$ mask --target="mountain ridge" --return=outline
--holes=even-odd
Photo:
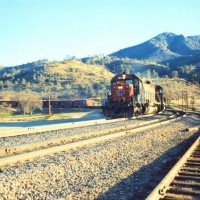
[[[0,90],[4,90],[13,88],[16,90],[18,89],[31,88],[35,90],[46,90],[46,86],[50,87],[54,90],[65,90],[65,88],[79,88],[79,90],[86,90],[83,88],[87,87],[87,91],[83,94],[90,93],[91,95],[96,88],[103,91],[109,84],[110,78],[115,74],[123,73],[124,71],[128,73],[138,73],[148,78],[151,77],[177,77],[184,78],[190,81],[194,81],[200,83],[200,77],[199,73],[200,67],[200,36],[191,36],[185,37],[182,35],[177,35],[173,33],[167,32],[158,35],[155,37],[141,44],[127,48],[128,50],[132,48],[135,49],[134,55],[141,59],[135,58],[129,58],[124,50],[121,50],[121,57],[113,56],[97,56],[79,59],[71,58],[61,61],[50,61],[46,59],[11,67],[6,67],[0,66]],[[128,51],[131,57],[132,53]]]
[[[137,59],[142,60],[140,59],[150,60],[158,62],[160,62],[180,57],[182,56],[193,55],[200,53],[200,35],[195,36],[191,36],[177,35],[173,33],[169,32],[165,32],[158,35],[140,44],[122,49],[111,54],[108,56],[113,56],[121,58],[123,58],[127,57],[133,59]]]

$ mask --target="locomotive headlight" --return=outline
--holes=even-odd
[[[125,79],[126,77],[126,75],[124,73],[122,76],[122,79]]]
[[[118,89],[123,89],[123,86],[118,86]]]

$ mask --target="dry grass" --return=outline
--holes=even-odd
[[[187,98],[182,99],[183,92],[186,92],[188,95],[188,105],[190,109],[193,107],[194,107],[198,110],[200,110],[200,86],[196,84],[193,84],[184,80],[184,79],[177,78],[173,79],[167,79],[161,78],[153,81],[155,82],[155,83],[160,85],[164,88],[164,92],[167,99],[170,100],[170,104],[174,104],[172,105],[175,106],[181,107],[183,103],[184,107],[187,103],[185,99]]]
[[[91,65],[85,64],[80,61],[74,60],[68,60],[62,63],[54,63],[49,66],[49,73],[52,74],[58,73],[59,74],[66,78],[74,77],[78,78],[76,80],[77,84],[82,84],[82,80],[86,81],[87,83],[87,79],[90,83],[90,81],[97,82],[102,80],[102,76],[103,77],[109,81],[114,75],[114,74],[110,72],[105,68],[99,65]]]
[[[198,100],[200,97],[200,86],[196,84],[191,84],[193,83],[188,82],[183,79],[175,78],[177,79],[169,79],[161,78],[153,81],[155,82],[155,83],[160,85],[164,87],[165,93],[165,94],[173,99],[181,96],[182,95],[182,91],[187,91],[189,97],[195,96]]]

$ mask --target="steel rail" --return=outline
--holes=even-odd
[[[14,130],[10,130],[10,128],[8,128],[4,130],[1,131],[0,138],[10,137],[17,136],[34,133],[40,132],[44,132],[48,131],[57,130],[67,129],[69,128],[86,126],[91,125],[103,124],[115,122],[127,120],[125,119],[118,119],[112,120],[112,122],[105,119],[101,119],[97,120],[93,120],[74,122],[69,122],[65,123],[55,124],[36,126],[24,127],[26,128],[18,127],[14,127]]]
[[[104,119],[92,120],[85,121],[71,122],[57,124],[43,125],[39,126],[21,127],[14,127],[13,131],[9,128],[4,128],[2,131],[1,129],[0,138],[1,138],[18,136],[23,135],[40,132],[54,131],[58,130],[62,130],[75,127],[80,127],[92,125],[103,124],[115,123],[116,122],[125,121],[128,119],[126,118],[119,118],[121,119],[116,119],[108,120]],[[151,114],[147,115],[143,115],[143,116],[128,118],[131,119],[137,119],[144,118],[152,116],[157,116],[154,114]],[[168,111],[173,113],[172,117],[175,113],[178,111],[172,110]],[[162,112],[158,113],[161,114],[162,114]]]
[[[51,125],[53,124],[48,125],[34,126],[22,128],[23,127],[14,127],[14,130],[10,130],[10,128],[5,128],[5,130],[1,130],[0,137],[1,138],[17,136],[34,133],[41,132],[53,131],[66,129],[75,127],[79,127],[96,125],[113,123],[118,122],[125,121],[128,119],[126,118],[119,118],[121,119],[116,119],[108,120],[104,119],[94,120],[82,121],[74,122],[70,122],[57,124]],[[154,114],[149,114],[151,115],[146,115],[142,117],[147,117],[154,116]],[[129,119],[137,119],[135,118],[137,117],[133,117]],[[141,116],[139,117],[136,118],[142,118]]]
[[[181,168],[187,161],[191,155],[195,150],[199,144],[200,140],[200,137],[199,137],[188,150],[176,164],[168,173],[163,179],[151,193],[146,199],[147,200],[157,200],[163,198],[164,198],[166,191],[170,188],[169,186],[172,182],[179,172]]]
[[[116,133],[112,133],[107,135],[99,136],[88,139],[86,139],[79,141],[66,144],[58,146],[48,148],[39,150],[35,150],[35,151],[7,157],[3,158],[0,158],[0,167],[7,165],[13,164],[19,162],[23,162],[27,160],[32,160],[36,158],[37,157],[46,156],[44,155],[49,155],[60,152],[72,149],[79,147],[79,148],[84,146],[87,145],[92,145],[114,139],[121,137],[127,136],[138,132],[147,130],[147,129],[159,126],[163,124],[171,123],[171,122],[176,120],[180,118],[180,115],[179,117],[172,119],[166,119],[166,121],[160,121],[153,124],[151,124],[135,128],[135,129],[130,130],[120,131]]]
[[[134,124],[123,126],[119,126],[121,127],[107,129],[105,130],[97,131],[89,133],[79,134],[62,138],[57,138],[49,140],[46,140],[38,142],[31,143],[20,145],[9,147],[0,148],[0,156],[2,156],[15,153],[16,152],[23,151],[46,146],[53,146],[51,145],[55,144],[59,145],[61,143],[66,143],[83,139],[88,139],[91,137],[95,137],[121,131],[126,131],[132,129],[149,124],[155,123],[157,122],[161,122],[166,119],[176,117],[176,115],[172,115],[168,117],[164,117],[161,119],[157,119],[145,122]]]

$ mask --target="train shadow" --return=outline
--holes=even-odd
[[[153,189],[155,188],[168,172],[167,168],[174,166],[174,164],[178,161],[176,156],[183,155],[190,146],[197,138],[199,135],[200,137],[200,132],[197,132],[186,140],[175,146],[164,153],[156,159],[151,163],[143,167],[142,167],[126,178],[122,180],[107,191],[106,192],[99,195],[96,199],[97,200],[141,200],[146,199]],[[184,131],[186,130],[181,130]]]
[[[16,127],[30,127],[46,125],[51,125],[67,123],[72,123],[86,121],[90,120],[105,119],[105,118],[103,115],[101,110],[99,109],[97,109],[93,110],[89,109],[81,112],[85,112],[84,116],[83,114],[79,116],[78,111],[76,115],[77,116],[71,117],[73,118],[64,119],[46,120],[27,121],[18,121],[4,122],[0,122],[0,127],[11,127],[9,128]]]

